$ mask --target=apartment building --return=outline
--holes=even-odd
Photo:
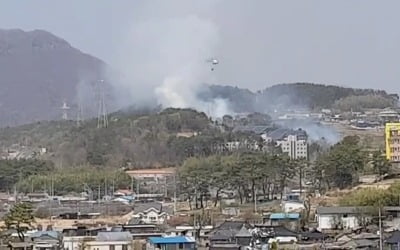
[[[400,122],[395,122],[397,123],[386,123],[385,128],[385,136],[386,154],[386,158],[391,161],[394,162],[400,162]]]
[[[308,145],[306,137],[304,138],[296,134],[290,134],[282,140],[276,142],[281,148],[283,153],[287,153],[290,158],[293,159],[307,159],[308,155]]]

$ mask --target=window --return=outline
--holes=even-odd
[[[109,250],[115,250],[115,245],[110,245],[109,248]]]
[[[122,245],[122,250],[128,250],[128,246],[126,245]]]
[[[179,243],[179,249],[183,249],[183,243]]]

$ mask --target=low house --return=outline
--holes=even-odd
[[[128,232],[99,232],[95,240],[86,242],[83,245],[83,249],[86,250],[133,250],[132,247],[132,237],[130,233]]]
[[[233,243],[228,244],[228,243],[226,244],[215,244],[209,247],[209,250],[240,250],[242,249],[240,245]]]
[[[8,246],[10,250],[33,250],[33,243],[31,242],[10,242]]]
[[[230,244],[235,243],[236,245],[236,236],[243,227],[246,224],[242,221],[226,221],[224,222],[209,233],[210,246],[212,246],[218,244]]]
[[[115,197],[129,196],[133,196],[134,193],[131,190],[127,189],[119,189],[115,191],[113,195]]]
[[[127,205],[132,203],[134,201],[134,197],[132,196],[119,196],[115,198],[111,201],[115,202],[119,202],[124,204],[128,204]]]
[[[62,249],[63,247],[63,236],[60,232],[52,231],[39,231],[30,235],[30,237],[34,245],[34,249],[50,249],[55,250]]]
[[[242,228],[235,236],[237,244],[243,247],[250,246],[251,241],[252,239],[252,235],[249,230],[244,225]]]
[[[131,235],[133,240],[144,240],[148,238],[149,237],[155,237],[162,236],[163,234],[162,230],[160,229],[159,225],[151,224],[129,224],[127,225],[123,225],[121,229],[125,232],[129,232]]]
[[[82,250],[82,249],[86,242],[94,241],[96,237],[94,236],[64,236],[63,241],[63,246],[64,250]]]
[[[301,211],[305,209],[304,203],[300,201],[290,200],[286,201],[283,201],[281,205],[284,212],[287,213],[293,212],[297,211],[297,212]]]
[[[347,229],[353,229],[358,228],[362,224],[371,219],[367,212],[367,208],[359,207],[318,207],[316,211],[316,217],[318,224],[318,228],[321,230]]]
[[[276,226],[285,226],[288,228],[293,229],[297,229],[300,219],[300,214],[298,213],[274,213],[270,214],[268,219],[269,225]]]
[[[365,239],[353,239],[339,246],[343,249],[378,249],[378,242],[376,241]]]
[[[272,244],[272,242],[276,242],[280,245],[290,244],[291,245],[297,242],[298,240],[298,236],[299,236],[297,232],[290,230],[283,226],[273,226],[265,224],[256,224],[251,232],[253,237],[252,240],[253,240],[259,244],[262,245],[268,244]]]
[[[28,201],[33,202],[38,202],[45,201],[49,200],[49,195],[46,193],[28,193],[26,196]]]
[[[328,238],[329,237],[325,234],[315,229],[309,231],[301,233],[301,238],[302,242],[322,242]]]
[[[207,237],[209,232],[212,231],[213,227],[212,225],[206,225],[201,227],[197,226],[184,225],[180,225],[165,231],[165,234],[169,236],[184,236],[193,237],[197,240],[200,240],[195,238],[197,233],[199,232],[199,236],[200,238]]]
[[[390,248],[391,249],[399,249],[400,243],[400,231],[394,231],[390,237],[385,240],[385,244],[387,244]]]
[[[161,203],[155,202],[152,202],[148,203],[139,203],[135,205],[134,209],[134,213],[133,217],[135,218],[139,218],[143,223],[152,224],[162,224],[167,220],[169,219],[172,212],[168,207],[163,207]]]
[[[146,247],[147,250],[176,250],[180,249],[189,250],[195,250],[196,248],[196,243],[194,239],[194,238],[182,236],[178,236],[176,237],[151,237],[149,238],[148,243]]]

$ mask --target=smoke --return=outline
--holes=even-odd
[[[120,107],[132,105],[139,107],[154,106],[159,103],[162,107],[191,108],[206,112],[213,116],[230,113],[224,100],[212,100],[208,102],[203,101],[198,98],[198,93],[206,82],[210,83],[216,80],[210,65],[207,60],[215,56],[219,42],[219,33],[218,28],[210,19],[200,16],[195,10],[177,12],[173,16],[163,15],[152,15],[139,17],[134,20],[131,28],[127,33],[123,43],[119,45],[116,55],[116,62],[115,68],[123,75],[117,79],[114,74],[109,74]],[[208,2],[206,7],[213,7]],[[211,110],[209,105],[214,106]]]
[[[281,121],[278,123],[284,127],[292,129],[301,129],[306,131],[311,142],[315,142],[320,141],[323,137],[327,143],[330,144],[334,144],[338,143],[341,139],[341,136],[335,128],[331,126],[327,125],[320,124],[310,120],[300,120],[296,119],[298,120],[289,120]]]

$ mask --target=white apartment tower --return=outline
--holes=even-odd
[[[287,153],[291,160],[292,159],[307,159],[308,155],[308,145],[307,140],[306,138],[302,138],[297,135],[293,134],[295,135],[289,135],[282,140],[276,142],[281,148],[283,153]]]

